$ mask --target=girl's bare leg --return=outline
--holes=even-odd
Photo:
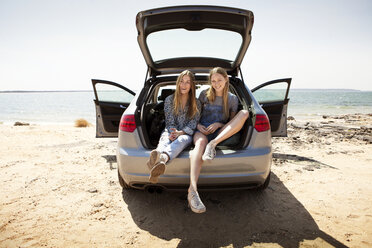
[[[191,154],[190,161],[190,185],[188,191],[188,195],[187,197],[189,205],[192,211],[196,213],[202,213],[206,211],[206,208],[199,196],[197,189],[197,182],[199,177],[203,162],[201,158],[205,148],[208,141],[205,135],[199,132],[197,132],[194,136],[195,147]]]
[[[216,138],[210,141],[211,142],[212,142],[216,145],[230,137],[241,130],[245,122],[248,118],[249,114],[248,110],[241,110],[233,117],[235,118],[231,119],[227,124],[226,123],[219,133]]]
[[[195,146],[192,152],[191,151],[190,162],[190,184],[189,191],[193,191],[197,192],[197,182],[199,177],[203,162],[202,157],[203,154],[208,141],[205,135],[199,132],[196,132],[194,136],[194,142]]]

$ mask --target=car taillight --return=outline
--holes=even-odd
[[[129,132],[133,132],[136,128],[135,118],[134,115],[123,115],[120,122],[120,130],[122,131]]]
[[[261,132],[266,131],[270,129],[270,125],[268,117],[265,115],[257,114],[259,115],[256,115],[255,129],[259,132]]]

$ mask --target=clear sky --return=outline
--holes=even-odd
[[[91,90],[91,78],[110,80],[124,85],[134,90],[142,89],[146,71],[146,65],[141,53],[136,38],[135,17],[138,11],[159,7],[178,5],[200,4],[228,6],[252,10],[255,16],[251,43],[242,65],[243,75],[247,85],[252,88],[260,83],[284,77],[293,77],[292,88],[342,88],[372,91],[372,1],[366,0],[316,0],[310,1],[270,0],[253,0],[211,1],[199,0],[178,1],[142,0],[138,1],[110,0],[65,0],[61,1],[41,0],[0,0],[0,90]]]

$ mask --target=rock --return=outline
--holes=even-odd
[[[97,219],[101,221],[103,220],[106,220],[106,216],[104,215],[100,217]]]
[[[371,133],[372,131],[372,126],[368,125],[370,126],[362,126],[361,125],[360,130],[364,132]]]
[[[287,120],[290,120],[291,121],[296,119],[292,116],[288,116]]]
[[[24,122],[16,122],[15,121],[14,126],[28,126],[31,124]]]
[[[367,141],[369,144],[372,144],[372,137],[367,136],[363,136],[362,139],[363,141]]]
[[[315,129],[317,129],[321,127],[318,123],[312,122],[308,125],[311,127]]]
[[[92,188],[87,191],[90,193],[96,193],[99,191],[95,188]]]
[[[295,128],[301,129],[305,129],[308,128],[304,125],[303,124],[291,123],[291,126]]]
[[[101,203],[97,203],[93,205],[95,206],[93,207],[99,208],[103,206],[105,204]]]

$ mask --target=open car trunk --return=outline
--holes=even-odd
[[[164,102],[166,97],[173,94],[175,91],[177,77],[168,76],[168,77],[155,78],[156,82],[152,81],[152,86],[149,90],[141,110],[137,112],[138,116],[135,118],[140,121],[140,131],[142,134],[142,144],[149,149],[153,149],[157,146],[161,133],[165,127]],[[250,127],[252,127],[252,121],[250,117],[241,131],[231,138],[219,144],[219,148],[223,149],[227,148],[236,149],[240,148],[247,144],[250,137]],[[250,99],[242,95],[245,90],[241,89],[242,82],[236,78],[230,80],[230,92],[239,97],[239,106],[238,111],[242,109],[249,109],[251,103],[242,99]],[[207,76],[196,76],[196,97],[198,97],[201,91],[210,87],[207,82]]]

